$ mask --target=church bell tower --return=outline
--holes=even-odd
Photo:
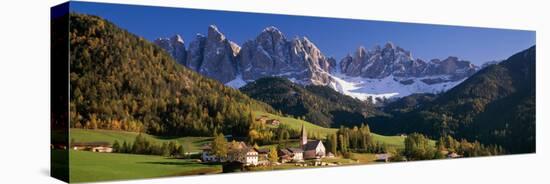
[[[307,143],[308,139],[307,138],[307,134],[304,124],[302,124],[301,135],[301,146],[303,150],[304,148],[304,147]]]

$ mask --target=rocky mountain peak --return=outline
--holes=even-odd
[[[444,60],[435,59],[428,62],[418,59],[414,59],[411,52],[397,46],[391,42],[387,42],[383,47],[375,46],[372,51],[368,51],[363,46],[359,47],[353,56],[349,55],[343,58],[340,63],[340,71],[347,76],[357,77],[357,76],[374,79],[381,79],[390,76],[401,78],[401,79],[417,77],[427,77],[439,75],[444,76],[445,80],[436,80],[441,82],[446,81],[456,81],[464,78],[474,73],[477,67],[468,61],[463,61],[456,57],[451,56]]]
[[[320,51],[314,43],[310,41],[307,37],[303,36],[305,37],[303,37],[299,39],[300,43],[305,50],[306,48],[306,51],[311,52],[309,53],[314,52],[316,53],[314,54],[321,54]]]
[[[208,27],[208,31],[207,35],[208,39],[214,41],[214,40],[218,41],[222,41],[226,39],[224,34],[223,34],[218,30],[217,26],[213,25],[211,25]]]
[[[250,81],[263,77],[272,76],[277,76],[289,78],[295,82],[303,84],[325,84],[329,81],[328,73],[331,66],[336,65],[334,60],[333,65],[322,53],[315,44],[305,37],[298,37],[288,40],[280,30],[275,27],[271,26],[262,30],[255,40],[251,40],[244,43],[239,54],[239,67],[241,70],[243,80]]]
[[[236,43],[232,41],[229,41],[229,42],[233,55],[234,56],[236,57],[240,51],[241,49],[241,47]]]
[[[171,37],[171,41],[172,40],[175,42],[179,43],[184,44],[184,41],[182,37],[180,36],[182,35],[176,34],[175,35]]]
[[[271,35],[275,37],[284,37],[282,32],[277,28],[273,26],[269,26],[264,29],[260,35],[263,34],[267,34]]]
[[[265,28],[256,38],[255,42],[264,48],[264,50],[272,52],[278,52],[275,50],[283,46],[287,41],[287,40],[283,33],[273,26],[272,26]]]
[[[365,47],[361,46],[359,47],[358,48],[356,52],[356,56],[360,58],[366,57],[365,56],[367,52],[367,49]],[[352,56],[350,55],[348,54],[348,56]]]
[[[451,56],[444,59],[434,59],[427,62],[421,59],[413,58],[411,52],[391,42],[375,46],[370,50],[360,45],[354,52],[348,54],[338,63],[334,58],[325,56],[319,48],[307,37],[296,36],[290,39],[286,38],[282,31],[273,26],[265,27],[254,39],[246,41],[240,46],[225,37],[221,30],[214,25],[209,25],[206,36],[198,34],[186,50],[182,36],[176,35],[170,38],[163,38],[155,40],[156,44],[162,47],[174,57],[177,61],[198,72],[233,87],[240,87],[248,82],[261,78],[274,76],[287,78],[296,83],[306,85],[328,85],[346,94],[344,88],[335,84],[344,79],[371,81],[366,83],[358,82],[357,84],[369,84],[360,90],[370,93],[376,84],[382,83],[389,89],[401,90],[404,85],[408,88],[399,94],[406,94],[410,91],[432,92],[447,89],[476,72],[480,68],[467,61],[461,60],[457,57]],[[354,88],[353,94],[359,90]],[[379,91],[373,91],[374,95]]]
[[[159,38],[153,41],[154,43],[162,48],[171,55],[172,55],[177,62],[181,64],[186,64],[186,50],[183,38],[179,35],[177,34],[169,38]]]
[[[384,49],[392,50],[396,49],[395,45],[391,42],[387,42],[384,46]]]
[[[209,25],[207,32],[207,37],[201,34],[197,34],[194,40],[189,45],[188,49],[185,49],[183,39],[180,35],[176,35],[168,39],[157,39],[155,43],[167,51],[180,63],[208,77],[210,77],[224,83],[234,79],[237,73],[236,68],[237,66],[236,57],[240,50],[240,47],[235,43],[229,40],[227,40],[223,33],[214,25]]]
[[[238,47],[232,46],[231,41],[227,40],[224,35],[215,25],[210,25],[208,28],[207,38],[204,44],[203,58],[201,66],[198,71],[202,74],[215,79],[223,83],[229,82],[235,78],[237,74],[237,65],[235,56],[237,55],[236,50],[240,50]]]
[[[203,61],[203,54],[206,41],[206,37],[204,35],[200,34],[196,34],[195,38],[189,45],[189,47],[187,51],[187,65],[185,65],[193,70],[198,71],[199,71]]]

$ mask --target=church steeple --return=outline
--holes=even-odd
[[[304,147],[307,143],[308,139],[307,138],[307,134],[304,124],[302,124],[301,135],[301,147],[304,148]]]

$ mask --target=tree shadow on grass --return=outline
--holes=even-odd
[[[206,163],[188,162],[181,162],[163,161],[159,161],[155,162],[136,162],[139,164],[150,164],[167,165],[174,165],[187,166],[192,165],[199,166],[201,165],[206,166],[210,166],[219,165],[219,163]]]
[[[184,166],[189,166],[198,167],[195,169],[174,174],[172,175],[174,176],[178,176],[197,175],[203,175],[208,174],[221,173],[222,172],[221,168],[215,167],[212,166],[217,165],[216,163],[199,163],[181,162],[177,162],[161,161],[159,162],[136,162],[139,164],[149,164],[168,165],[172,165],[186,167]]]
[[[167,165],[179,165],[183,166],[192,165],[196,165],[200,163],[179,162],[171,162],[165,161],[161,161],[159,162],[136,162],[139,164],[150,164]]]

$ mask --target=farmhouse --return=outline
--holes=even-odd
[[[268,155],[270,151],[269,149],[256,149],[256,150],[258,153],[258,165],[268,165],[270,163],[268,159]]]
[[[292,155],[291,158],[293,162],[303,162],[304,157],[303,156],[304,151],[300,148],[288,148],[288,149]]]
[[[238,162],[247,165],[258,165],[259,161],[259,154],[255,148],[248,146],[243,142],[234,142],[236,141],[228,143],[228,149],[226,158],[220,158],[213,154],[212,151],[211,146],[209,145],[203,147],[203,151],[201,157],[202,161],[207,162]]]
[[[72,143],[72,145],[71,146],[73,150],[79,150],[97,152],[104,152],[109,153],[113,151],[113,150],[110,143],[108,142],[86,142],[84,143]]]
[[[277,126],[279,126],[281,122],[277,119],[269,119],[271,120],[267,120],[266,123],[270,125]]]
[[[302,123],[301,138],[301,147],[303,151],[303,159],[315,159],[324,158],[326,153],[326,150],[321,140],[316,140],[308,141],[307,137],[307,133],[304,125]]]
[[[283,149],[279,149],[278,152],[279,159],[281,163],[286,163],[292,161],[292,157],[293,157],[291,152],[288,149],[284,148]]]
[[[228,152],[228,161],[233,162],[238,162],[242,163],[246,165],[258,165],[258,152],[252,147],[243,147],[245,148],[237,149],[233,149],[229,151]]]
[[[254,147],[250,147],[245,151],[246,159],[244,161],[245,164],[248,165],[258,165],[259,158],[259,154]]]
[[[212,150],[210,145],[204,145],[202,149],[201,160],[204,162],[215,162],[222,161],[217,156],[212,153]]]
[[[257,121],[263,124],[266,124],[276,126],[280,125],[281,122],[277,119],[269,119],[269,117],[265,115],[263,115],[259,117],[254,120]]]
[[[463,156],[458,154],[455,152],[451,152],[453,153],[449,153],[447,156],[447,158],[460,158]]]
[[[384,154],[376,154],[375,156],[375,160],[378,162],[388,162],[391,157],[391,154],[387,153],[382,153]]]
[[[280,148],[278,151],[279,159],[282,163],[293,162],[303,162],[303,150],[300,148]]]

